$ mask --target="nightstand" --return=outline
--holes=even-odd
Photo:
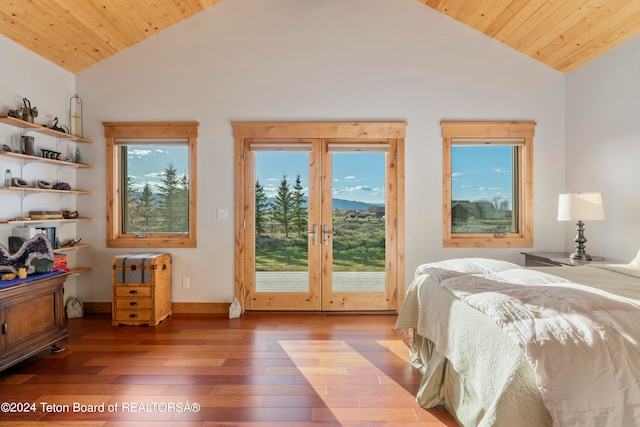
[[[574,260],[570,259],[570,253],[558,252],[521,252],[525,257],[525,267],[563,267],[582,266],[590,264],[615,264],[620,262],[599,257],[594,256],[592,261]]]

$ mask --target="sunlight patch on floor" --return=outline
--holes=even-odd
[[[278,342],[294,363],[298,372],[317,392],[327,408],[313,408],[313,421],[364,422],[383,422],[391,420],[398,422],[417,422],[415,397],[377,367],[362,354],[343,341],[301,340],[289,341],[280,339]],[[390,340],[380,340],[379,344],[392,353],[404,359],[406,355],[402,356],[402,348]],[[334,403],[354,398],[352,407],[339,406]]]

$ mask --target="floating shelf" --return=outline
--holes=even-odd
[[[64,190],[50,189],[46,189],[31,187],[15,187],[4,187],[0,189],[7,191],[17,191],[38,192],[59,193],[66,194],[83,195],[87,195],[92,193],[82,190]]]
[[[75,268],[71,268],[70,271],[70,275],[77,275],[81,273],[90,271],[92,269],[89,267],[77,267]]]
[[[29,162],[39,162],[64,167],[69,167],[82,169],[87,168],[93,168],[92,165],[76,163],[59,160],[49,159],[41,157],[23,154],[5,151],[0,151],[0,155],[4,155],[4,156],[18,159]]]
[[[73,246],[54,249],[53,253],[61,253],[74,251],[82,249],[91,247],[93,245],[89,244],[77,244]]]
[[[91,140],[49,128],[45,126],[25,121],[14,117],[0,116],[0,124],[8,125],[22,130],[23,135],[28,132],[35,132],[47,136],[55,138],[60,142],[68,142],[91,143]],[[25,163],[39,163],[75,169],[92,169],[92,165],[48,158],[9,151],[0,150],[0,159],[4,161],[21,161],[21,168],[25,167]],[[35,219],[19,217],[14,219],[0,219],[0,224],[23,226],[42,224],[50,224],[63,225],[67,223],[75,223],[92,220],[89,218],[83,217],[66,219],[62,218],[42,219]],[[92,193],[82,190],[65,190],[31,187],[21,187],[12,186],[0,188],[0,190],[21,192],[21,204],[28,195],[39,193],[52,193],[60,195],[87,195]],[[55,249],[54,253],[58,254],[71,252],[86,248],[90,248],[92,244],[77,244],[72,246]],[[76,267],[70,269],[69,274],[76,276],[92,269],[89,267]]]
[[[82,221],[89,221],[93,218],[81,217],[78,218],[68,219],[49,219],[37,220],[27,219],[5,220],[0,220],[0,224],[22,224],[43,223],[51,223],[55,222],[62,223],[68,223]]]
[[[51,129],[44,126],[29,122],[9,116],[0,116],[0,122],[19,128],[29,131],[33,131],[41,133],[45,135],[52,136],[61,139],[84,143],[91,143],[91,140]]]

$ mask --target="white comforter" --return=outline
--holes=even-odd
[[[546,407],[557,426],[635,426],[640,418],[640,306],[638,302],[545,273],[524,269],[507,262],[479,259],[463,259],[423,265],[418,273],[427,273],[457,297],[489,317],[522,349],[536,374],[536,381]]]

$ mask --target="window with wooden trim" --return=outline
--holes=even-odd
[[[533,141],[535,122],[460,122],[442,121],[441,125],[443,140],[443,164],[444,178],[443,247],[533,247]]]
[[[107,247],[132,248],[193,248],[197,246],[196,147],[198,127],[198,122],[104,122],[107,151]]]

